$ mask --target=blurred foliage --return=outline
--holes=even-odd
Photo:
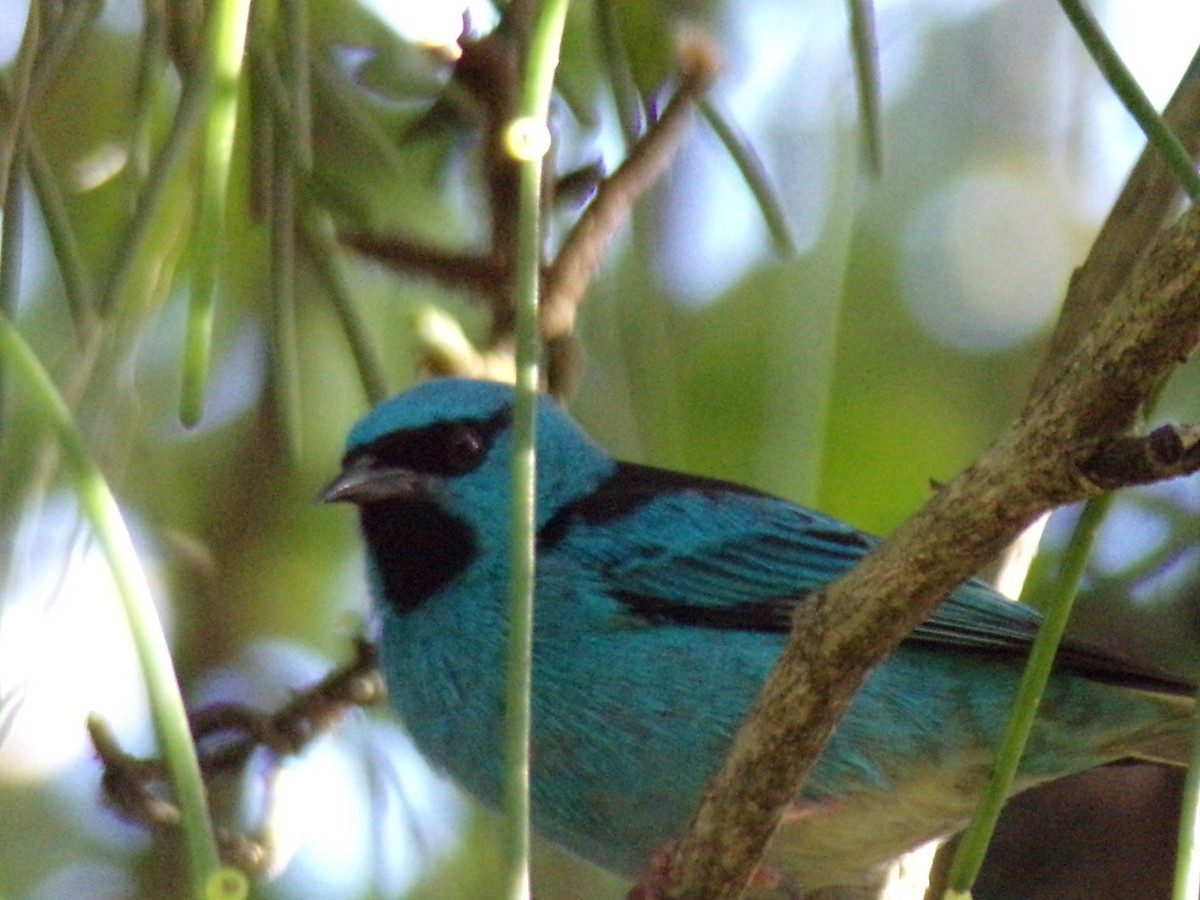
[[[798,252],[778,257],[746,183],[716,134],[699,120],[674,166],[621,232],[579,314],[582,377],[572,408],[596,439],[620,456],[750,483],[885,533],[921,502],[931,483],[967,463],[1013,413],[1036,366],[1058,297],[1139,146],[1056,10],[1033,2],[896,5],[880,12],[883,173],[871,179],[863,163],[845,9],[828,3],[752,0],[686,5],[597,0],[572,4],[556,111],[559,171],[600,160],[612,172],[669,78],[673,27],[683,17],[712,33],[726,66],[710,98],[754,149],[793,226]],[[142,232],[132,226],[197,64],[201,3],[84,5],[0,0],[6,56],[1,124],[10,143],[22,95],[30,100],[8,187],[4,272],[21,267],[7,312],[56,379],[133,525],[157,584],[181,682],[189,697],[277,700],[346,657],[368,614],[350,516],[311,503],[317,489],[336,469],[344,432],[368,405],[371,364],[392,392],[420,377],[413,317],[433,304],[452,315],[475,342],[487,340],[488,311],[465,294],[331,248],[334,229],[402,233],[457,251],[480,249],[490,235],[468,102],[442,128],[412,129],[452,87],[448,64],[351,0],[307,3],[307,115],[273,93],[271,66],[282,66],[281,3],[254,3],[222,234],[197,233],[199,143],[187,141]],[[123,711],[139,684],[109,679],[128,650],[93,623],[110,592],[102,569],[86,568],[90,545],[37,415],[0,363],[0,895],[17,898],[168,896],[182,884],[178,849],[120,825],[99,803],[98,770],[82,734],[87,710],[107,714],[135,752],[151,750],[144,714]],[[444,787],[410,803],[401,787],[426,781],[390,724],[372,714],[307,753],[290,780],[303,793],[308,766],[344,789],[349,820],[313,807],[294,864],[254,896],[394,896],[413,875],[397,858],[425,864],[412,897],[489,897],[499,866],[489,814],[457,813],[457,842],[429,822],[459,809]],[[1178,485],[1132,494],[1109,524],[1078,617],[1091,635],[1172,666],[1194,664],[1200,562],[1192,551],[1197,492]],[[178,424],[183,330],[198,248],[219,241],[210,392],[196,428]],[[546,849],[536,863],[538,897],[620,896],[620,884]],[[67,20],[75,30],[23,95],[18,41],[28,14],[39,18],[43,43]],[[294,269],[282,269],[273,233],[281,172],[292,184]],[[328,273],[343,282],[372,363],[354,362]],[[1195,367],[1174,380],[1162,415],[1194,420]],[[1157,46],[1196,21],[1167,6],[1141,17]],[[51,731],[38,713],[47,706],[75,717]],[[287,310],[270,301],[282,276],[293,286]],[[295,382],[280,382],[280,349],[295,358]],[[294,155],[310,140],[311,162]]]

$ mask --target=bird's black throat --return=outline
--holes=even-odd
[[[477,548],[472,528],[432,501],[406,498],[378,502],[363,506],[360,511],[361,526],[382,583],[384,600],[398,613],[410,612],[467,568],[475,557]]]

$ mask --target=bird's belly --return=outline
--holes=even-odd
[[[765,857],[771,866],[808,890],[831,886],[849,886],[871,883],[895,858],[927,840],[951,834],[965,825],[989,776],[989,759],[982,755],[976,760],[960,764],[953,773],[938,765],[914,770],[885,792],[862,790],[823,800],[802,802],[788,809]]]

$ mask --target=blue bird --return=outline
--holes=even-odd
[[[599,865],[632,878],[670,838],[680,835],[783,645],[793,605],[853,565],[876,540],[829,516],[736,484],[613,460],[547,398],[538,403],[537,555],[533,657],[531,804],[534,831]],[[436,378],[380,404],[352,428],[340,472],[321,497],[356,504],[369,560],[371,589],[381,622],[380,655],[390,699],[423,755],[486,805],[501,806],[512,390],[498,383]],[[1040,616],[973,580],[962,586],[868,677],[837,726],[767,853],[770,867],[800,889],[865,883],[896,856],[926,840],[962,827],[988,777],[989,764]],[[1182,763],[1189,744],[1190,685],[1086,645],[1064,645],[1022,765],[1018,789],[1122,758]]]

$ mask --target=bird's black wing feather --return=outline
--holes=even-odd
[[[622,462],[595,491],[560,510],[538,533],[544,551],[577,537],[573,552],[589,552],[606,579],[606,590],[632,614],[648,621],[721,629],[787,632],[794,605],[853,566],[879,540],[823,514],[729,482]],[[905,641],[936,650],[1026,657],[1042,618],[1034,609],[1006,599],[974,578],[953,592]],[[1096,647],[1066,641],[1059,652],[1058,666],[1095,679],[1170,693],[1192,692],[1190,684]]]

